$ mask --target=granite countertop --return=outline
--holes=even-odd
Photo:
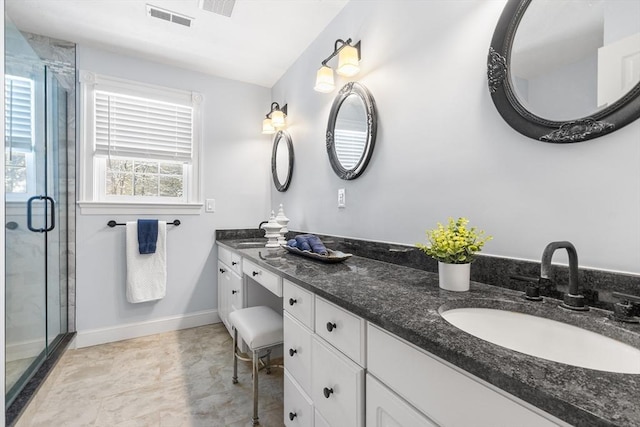
[[[507,309],[562,321],[620,340],[640,349],[640,325],[623,324],[609,319],[607,311],[593,309],[587,312],[574,313],[558,308],[558,300],[547,298],[541,302],[530,302],[523,299],[520,292],[472,281],[470,292],[457,293],[441,290],[438,285],[438,275],[430,272],[355,256],[337,264],[328,264],[289,253],[283,249],[271,249],[252,247],[246,239],[217,240],[222,245],[239,252],[242,256],[389,331],[425,350],[573,425],[580,426],[640,426],[640,375],[604,372],[553,362],[510,350],[475,337],[451,325],[439,315],[439,308],[480,307]]]

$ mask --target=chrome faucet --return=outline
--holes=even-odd
[[[566,249],[569,257],[569,291],[564,295],[563,302],[560,306],[567,309],[578,311],[586,311],[590,308],[585,305],[584,296],[579,294],[578,269],[578,259],[577,252],[573,244],[567,241],[550,242],[545,248],[542,255],[540,278],[544,280],[550,280],[549,273],[551,266],[551,260],[556,249],[562,248]]]

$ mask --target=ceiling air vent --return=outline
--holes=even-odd
[[[199,7],[204,10],[225,16],[230,17],[232,13],[235,4],[235,0],[199,0]]]
[[[147,4],[147,13],[149,16],[178,24],[185,26],[190,27],[192,22],[193,18],[170,11],[163,9]]]

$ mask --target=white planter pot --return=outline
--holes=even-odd
[[[470,263],[464,264],[453,264],[438,262],[439,278],[439,284],[440,288],[451,291],[463,292],[469,290],[470,286]]]

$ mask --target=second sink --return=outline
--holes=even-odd
[[[497,309],[471,307],[473,308],[455,308],[441,312],[441,316],[452,325],[474,336],[509,349],[544,359],[590,369],[612,372],[635,374],[640,374],[640,350],[627,344],[575,326],[549,319],[511,311]]]

